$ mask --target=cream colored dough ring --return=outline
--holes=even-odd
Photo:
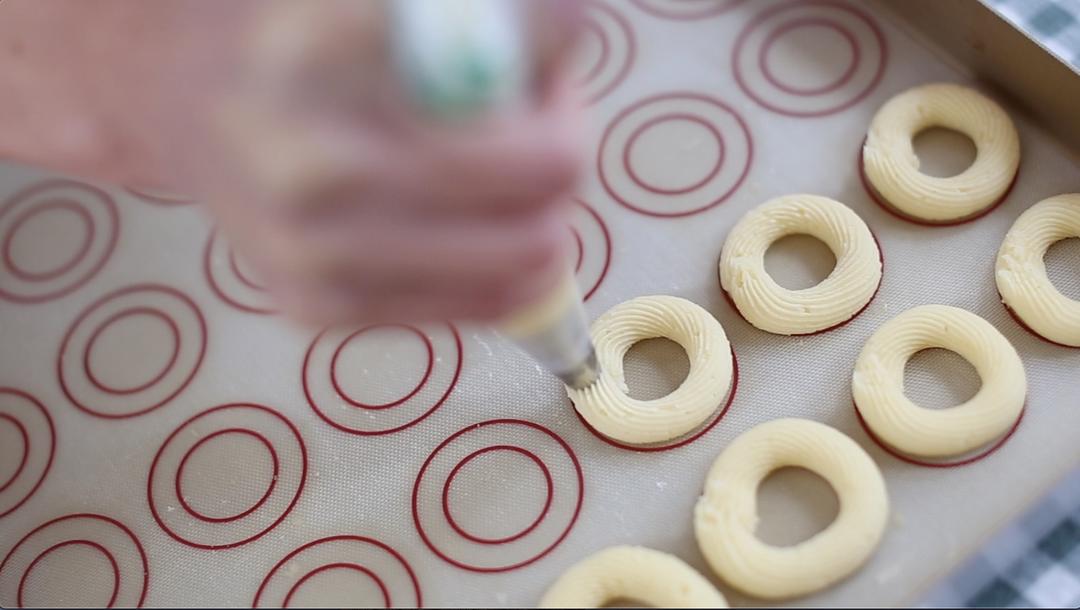
[[[820,423],[802,419],[778,419],[761,424],[737,437],[719,456],[708,473],[703,494],[696,505],[694,523],[699,546],[710,566],[728,584],[751,595],[767,599],[781,599],[812,593],[841,580],[859,568],[873,552],[882,537],[887,520],[888,500],[882,475],[873,461],[859,445],[839,431]],[[758,485],[773,471],[784,467],[802,467],[819,475],[832,486],[839,500],[839,511],[835,520],[821,532],[794,546],[780,547],[765,544],[754,534],[758,521],[756,502]]]
[[[742,217],[725,240],[719,264],[721,285],[745,319],[759,329],[782,335],[812,334],[843,324],[858,314],[873,299],[882,278],[882,256],[873,235],[861,218],[847,206],[826,197],[799,194],[775,198],[752,210]],[[764,254],[775,241],[793,234],[808,234],[826,243],[836,258],[835,268],[825,280],[810,288],[793,290],[782,287],[769,276],[764,265]]]
[[[907,454],[928,457],[954,456],[976,449],[1006,433],[1020,416],[1026,396],[1026,378],[1022,362],[1016,350],[996,328],[978,316],[962,309],[941,305],[926,305],[907,310],[884,324],[868,340],[856,361],[852,383],[852,392],[856,407],[870,430],[885,443]],[[945,409],[928,409],[920,407],[905,396],[903,383],[906,363],[915,353],[928,348],[943,348],[953,351],[973,365],[983,382],[979,391],[964,404]]]
[[[689,432],[710,418],[727,396],[733,378],[733,361],[730,344],[720,323],[708,312],[694,303],[678,297],[660,295],[638,297],[615,306],[592,323],[591,333],[601,371],[600,379],[584,390],[567,389],[568,395],[583,418],[600,433],[624,443],[639,444],[667,441]],[[658,337],[668,338],[684,347],[690,363],[689,373],[680,386],[667,396],[652,400],[637,400],[629,396],[623,368],[624,357],[631,346],[640,341]]]
[[[935,224],[948,224],[968,219],[993,206],[1006,195],[1018,171],[1020,156],[1019,138],[1012,120],[997,103],[973,89],[949,83],[939,83],[915,87],[893,97],[881,107],[872,120],[863,148],[862,159],[863,171],[869,185],[883,201],[904,216]],[[950,177],[935,177],[919,172],[920,162],[914,150],[912,140],[919,132],[932,127],[944,127],[963,133],[973,140],[977,152],[973,164],[961,173]]]
[[[1064,194],[1048,198],[1031,207],[1019,217],[1007,234],[999,251],[996,264],[996,283],[1004,304],[1018,316],[1026,326],[1049,341],[1065,346],[1080,347],[1080,301],[1070,299],[1059,292],[1048,279],[1044,259],[1045,253],[1053,243],[1067,238],[1080,237],[1080,194]]]
[[[654,607],[727,608],[726,600],[709,581],[677,557],[648,548],[628,546],[618,546],[603,550],[574,565],[555,582],[540,602],[541,608],[598,608],[619,599],[628,599]]]

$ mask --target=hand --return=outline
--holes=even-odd
[[[100,0],[94,3],[54,2],[17,6],[21,28],[0,26],[0,41],[19,43],[20,54],[0,60],[0,68],[12,67],[46,99],[15,100],[16,114],[40,129],[21,129],[27,142],[36,136],[40,144],[18,143],[18,134],[0,144],[0,152],[21,152],[22,159],[124,184],[163,187],[204,198],[233,246],[248,260],[287,313],[318,324],[346,321],[376,322],[457,318],[490,319],[506,314],[550,290],[565,267],[566,201],[580,168],[576,104],[561,71],[575,31],[574,2],[529,2],[532,51],[539,65],[534,102],[507,115],[449,126],[427,122],[407,101],[391,67],[382,3],[343,0],[195,3],[179,0],[135,3],[124,0]],[[24,34],[36,28],[55,32],[48,38]],[[58,70],[34,74],[45,65]]]

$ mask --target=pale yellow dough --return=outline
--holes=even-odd
[[[1007,432],[1020,415],[1026,396],[1026,378],[1022,362],[1016,350],[996,328],[978,316],[962,309],[941,305],[926,305],[907,310],[884,324],[870,337],[856,361],[852,383],[853,398],[866,424],[882,441],[901,451],[915,456],[938,457],[958,455],[980,447]],[[945,409],[927,409],[918,406],[904,395],[904,376],[906,363],[916,353],[927,348],[943,348],[955,352],[972,364],[983,382],[977,394],[963,404]]]
[[[781,599],[807,594],[824,588],[850,575],[864,563],[878,545],[886,526],[888,502],[884,480],[875,463],[859,445],[839,431],[820,423],[802,419],[778,419],[761,424],[737,437],[719,456],[708,473],[703,494],[696,505],[694,522],[698,543],[711,568],[728,584],[751,595],[767,599]],[[754,534],[758,519],[756,505],[758,485],[774,470],[788,466],[802,467],[820,475],[832,486],[839,500],[839,514],[828,527],[807,540],[789,547],[776,547],[763,542]]]
[[[914,87],[893,97],[880,108],[872,120],[863,149],[863,170],[869,183],[886,202],[903,214],[932,223],[949,223],[973,216],[995,203],[1006,194],[1019,167],[1020,147],[1018,132],[1008,114],[993,100],[970,88],[948,83],[938,83]],[[967,135],[974,143],[977,151],[974,163],[961,173],[950,177],[935,177],[919,172],[920,162],[914,150],[912,140],[919,132],[932,127],[949,128]]]
[[[1080,236],[1080,194],[1062,194],[1041,201],[1022,213],[1007,234],[999,251],[996,264],[996,284],[1003,301],[1029,328],[1050,341],[1069,346],[1080,347],[1080,302],[1062,295],[1048,279],[1044,259],[1047,249],[1057,241]]]
[[[726,600],[709,581],[680,559],[666,553],[642,547],[618,546],[603,550],[574,565],[555,582],[540,602],[541,608],[598,608],[618,599],[628,599],[656,607],[727,608]]]
[[[722,326],[709,312],[692,302],[678,297],[660,295],[637,297],[613,307],[592,324],[591,333],[601,371],[600,379],[583,390],[567,389],[568,395],[583,418],[600,433],[623,442],[637,444],[667,441],[689,432],[710,418],[727,397],[733,375],[733,359],[730,345]],[[629,396],[622,363],[628,350],[637,342],[656,337],[668,338],[684,347],[690,364],[689,373],[680,386],[667,396],[652,400],[637,400]]]
[[[759,329],[782,335],[808,334],[827,329],[852,319],[873,297],[882,278],[881,252],[870,230],[858,215],[846,206],[829,198],[798,193],[773,199],[746,213],[731,231],[724,243],[719,264],[721,284],[745,319]],[[827,278],[815,286],[800,290],[791,290],[778,285],[765,270],[764,257],[770,246],[780,238],[795,234],[806,234],[817,238],[828,246],[836,258],[836,266]]]

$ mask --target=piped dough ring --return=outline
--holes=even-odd
[[[827,197],[799,194],[772,199],[745,214],[730,232],[723,246],[719,265],[721,285],[745,319],[760,330],[783,335],[809,334],[829,329],[852,319],[871,301],[881,281],[883,268],[881,253],[873,234],[859,216],[846,206]],[[766,252],[775,241],[793,234],[808,234],[824,242],[835,255],[836,265],[828,277],[814,287],[798,290],[787,289],[776,283],[765,270],[764,259]]]
[[[733,361],[730,345],[722,326],[709,312],[692,302],[678,297],[659,295],[637,297],[613,307],[592,324],[591,333],[601,371],[598,381],[583,390],[567,389],[568,395],[583,418],[600,433],[624,443],[639,444],[667,441],[689,432],[707,420],[723,402],[728,393],[733,378]],[[652,400],[640,400],[629,397],[623,366],[625,354],[636,342],[657,337],[669,339],[684,347],[690,363],[689,373],[681,385],[668,395]]]
[[[941,305],[924,305],[907,310],[884,324],[867,341],[856,361],[852,383],[852,393],[857,408],[866,424],[877,437],[890,446],[907,454],[928,457],[940,457],[958,455],[977,448],[1008,432],[1020,416],[1026,396],[1026,377],[1021,359],[1015,349],[997,329],[978,316],[963,309]],[[945,409],[927,409],[918,406],[904,395],[904,376],[906,363],[917,352],[931,348],[942,348],[955,352],[969,362],[979,374],[982,384],[975,396],[960,405]]]
[[[862,153],[863,171],[869,186],[882,201],[904,216],[935,224],[947,224],[970,219],[999,202],[1007,193],[1018,171],[1020,156],[1019,135],[1010,117],[995,101],[970,88],[948,83],[938,83],[914,87],[893,97],[878,110],[871,122]],[[922,131],[932,127],[944,127],[966,134],[975,143],[976,157],[972,165],[959,174],[949,177],[936,177],[919,172],[920,162],[913,148],[913,138]]]
[[[848,576],[862,565],[875,549],[883,534],[887,518],[888,502],[884,480],[875,463],[859,445],[842,433],[824,424],[802,419],[778,419],[761,424],[737,437],[719,456],[708,473],[703,494],[696,505],[694,525],[699,546],[711,568],[728,584],[751,595],[767,599],[781,599],[810,593],[824,588]],[[835,520],[823,530],[807,540],[792,546],[780,547],[765,544],[754,534],[758,519],[756,507],[758,485],[774,470],[790,466],[806,468],[824,478],[833,488],[839,500],[839,511]]]
[[[598,608],[619,599],[628,599],[656,607],[728,608],[726,600],[707,579],[677,557],[644,547],[619,546],[605,549],[579,562],[563,573],[546,593],[540,603],[540,608]]]
[[[1043,259],[1049,247],[1057,241],[1080,236],[1080,194],[1062,194],[1041,201],[1022,213],[1007,234],[999,251],[996,263],[996,283],[1003,302],[1030,329],[1047,340],[1065,346],[1080,347],[1080,302],[1069,298],[1060,293],[1049,280]]]

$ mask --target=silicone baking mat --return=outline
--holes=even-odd
[[[163,195],[74,182],[7,165],[0,173],[0,518],[0,605],[532,605],[568,565],[605,546],[633,543],[673,552],[708,575],[692,533],[691,513],[710,462],[741,431],[776,417],[808,417],[836,427],[863,445],[884,471],[891,500],[890,524],[878,551],[853,578],[794,604],[909,603],[1080,461],[1080,352],[1045,343],[1022,330],[997,301],[992,272],[996,248],[1017,214],[1043,197],[1080,188],[1078,168],[1047,132],[1011,109],[1022,135],[1023,159],[1018,183],[1002,206],[975,223],[933,229],[897,220],[867,198],[854,163],[870,117],[889,96],[921,82],[971,80],[867,5],[828,1],[793,3],[640,0],[587,4],[588,26],[576,66],[590,100],[589,168],[569,238],[591,317],[632,296],[662,293],[690,298],[718,316],[732,341],[739,367],[737,392],[715,424],[688,442],[656,451],[631,451],[594,436],[574,413],[557,381],[486,330],[447,324],[309,330],[287,325],[197,204]],[[881,450],[861,428],[850,402],[850,377],[855,356],[874,328],[906,309],[925,302],[957,305],[985,317],[1019,349],[1031,389],[1022,424],[995,453],[962,467],[940,468],[907,463]],[[724,236],[740,215],[771,197],[800,191],[830,196],[853,207],[883,245],[886,273],[878,296],[859,318],[827,334],[793,338],[770,335],[747,325],[721,297],[715,266]],[[788,477],[764,490],[768,537],[790,538],[829,516],[828,503],[805,478]],[[926,357],[912,393],[955,401],[972,389],[955,363],[939,355]],[[1072,246],[1059,249],[1051,266],[1076,298],[1080,252]],[[795,281],[821,266],[812,256],[777,258],[777,273]],[[649,373],[647,352],[630,362],[645,392],[674,381]],[[678,353],[652,345],[652,362],[678,381]],[[724,588],[733,604],[756,603]]]

